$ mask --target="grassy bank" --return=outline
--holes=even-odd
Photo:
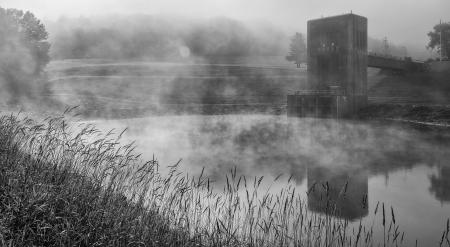
[[[322,213],[310,212],[306,201],[297,191],[289,178],[276,178],[274,183],[284,184],[283,188],[275,194],[261,188],[263,177],[246,178],[238,175],[234,169],[227,174],[224,189],[214,188],[214,184],[205,176],[193,177],[180,173],[174,164],[167,173],[162,173],[156,159],[144,163],[135,152],[133,144],[120,144],[121,134],[101,133],[91,125],[75,126],[73,121],[58,117],[39,122],[30,119],[13,116],[5,116],[0,119],[0,207],[0,245],[9,246],[221,246],[370,246],[380,244],[387,246],[404,246],[404,237],[399,220],[395,218],[394,210],[380,202],[375,209],[376,220],[370,219],[371,224],[365,225],[359,221],[353,222],[340,217],[340,211],[330,199],[328,184],[318,184],[310,188],[310,193],[317,190],[322,192],[323,202]],[[448,238],[448,227],[443,233],[443,241]],[[346,188],[340,188],[340,196],[345,197]]]
[[[138,156],[131,154],[131,145],[115,149],[117,142],[107,136],[99,137],[96,142],[86,143],[86,137],[99,134],[88,125],[77,135],[69,136],[67,132],[67,123],[61,118],[54,118],[42,123],[37,123],[29,119],[19,119],[13,116],[3,116],[0,120],[0,155],[1,162],[0,171],[0,246],[164,246],[189,245],[193,243],[183,229],[170,229],[168,223],[157,213],[148,209],[137,193],[131,194],[128,200],[123,194],[127,192],[125,180],[133,183],[137,178],[118,173],[119,169],[134,166]],[[146,163],[145,166],[151,166],[157,163]]]

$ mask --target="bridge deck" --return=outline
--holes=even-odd
[[[424,63],[420,61],[415,61],[409,58],[403,58],[390,56],[386,56],[372,53],[368,53],[368,67],[372,67],[376,68],[393,70],[400,71],[422,70],[424,67]]]

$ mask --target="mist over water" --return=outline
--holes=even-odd
[[[30,70],[36,67],[26,50],[15,37],[6,35],[4,43],[14,48],[15,54],[4,48],[0,54],[2,58],[0,81],[6,103],[10,108],[57,112],[63,111],[65,107],[84,104],[91,108],[85,111],[88,116],[97,115],[101,112],[109,112],[113,107],[102,107],[105,97],[130,98],[137,99],[141,96],[135,91],[125,92],[120,91],[132,85],[146,82],[152,77],[150,90],[153,102],[161,103],[182,104],[186,102],[205,103],[222,103],[230,99],[241,99],[267,103],[284,102],[284,97],[288,92],[300,88],[305,82],[305,75],[290,70],[292,65],[284,59],[288,51],[290,38],[293,34],[279,26],[266,22],[241,21],[227,17],[199,18],[156,15],[114,15],[73,18],[62,17],[57,21],[45,21],[51,47],[49,56],[55,61],[47,67],[47,73],[40,77],[32,76]],[[89,60],[78,60],[81,66],[91,63],[109,63],[109,65],[92,71],[73,68],[66,71],[60,71],[57,79],[53,73],[54,64],[61,63],[60,59],[93,59]],[[185,65],[184,68],[169,66],[161,66],[155,70],[141,70],[127,66],[114,66],[114,64],[134,63],[138,62],[172,63]],[[103,83],[120,84],[113,92],[106,90],[93,90],[85,85],[103,76]],[[61,92],[55,82],[64,81],[70,92],[64,91],[63,94],[71,94],[76,101],[69,102],[53,97]],[[370,50],[378,53],[382,47],[379,39],[371,38],[369,44]],[[400,56],[404,53],[403,48],[391,44],[391,53]],[[207,65],[242,65],[248,68],[207,66],[193,68],[198,64]],[[260,70],[248,67],[262,65],[280,68],[277,70]],[[33,109],[36,103],[44,105],[43,109]],[[136,112],[142,111],[134,108]]]
[[[205,167],[209,174],[222,173],[236,166],[245,174],[252,175],[255,170],[271,170],[274,176],[281,173],[290,174],[299,167],[318,166],[341,168],[363,169],[375,174],[386,174],[390,171],[414,167],[419,164],[437,165],[449,155],[445,146],[448,141],[436,140],[416,130],[374,123],[348,122],[339,122],[331,120],[294,119],[283,116],[261,115],[241,115],[206,116],[198,115],[163,116],[115,120],[98,120],[92,122],[104,130],[113,128],[118,131],[127,128],[125,136],[129,141],[136,140],[137,147],[143,154],[145,159],[150,159],[154,154],[162,164],[171,165],[182,159],[185,165],[198,171]],[[300,171],[296,178],[300,184],[304,176]]]
[[[218,114],[217,108],[228,109],[228,112],[250,112],[253,107],[260,112],[283,112],[286,94],[293,91],[299,84],[304,84],[306,80],[306,71],[287,67],[283,68],[266,65],[248,65],[245,60],[239,63],[227,64],[196,64],[174,63],[90,61],[80,60],[78,61],[61,61],[50,64],[48,71],[52,93],[47,95],[67,105],[80,105],[82,115],[89,118],[130,118],[138,116],[196,113],[205,114]]]
[[[137,151],[142,153],[144,159],[157,158],[163,172],[165,166],[175,165],[181,159],[181,172],[198,176],[205,167],[204,172],[215,184],[219,190],[225,185],[225,174],[236,168],[238,175],[243,175],[251,179],[264,176],[263,185],[274,192],[283,187],[289,178],[294,180],[300,194],[307,198],[309,209],[320,213],[325,212],[322,203],[325,191],[323,186],[329,186],[328,196],[332,200],[339,200],[338,205],[342,208],[341,217],[352,221],[357,225],[361,217],[370,226],[377,203],[385,203],[395,209],[398,221],[407,234],[425,241],[434,241],[443,226],[434,224],[441,221],[443,215],[450,210],[449,185],[447,175],[449,168],[448,162],[450,155],[448,148],[449,139],[441,133],[430,133],[400,126],[375,123],[310,119],[293,119],[281,116],[243,114],[239,115],[207,116],[201,115],[164,116],[116,120],[103,120],[91,121],[104,130],[115,128],[118,133],[120,129],[128,128],[123,141],[136,141]],[[344,186],[347,186],[347,195],[343,200],[337,197]],[[274,183],[274,179],[280,176],[279,180]]]

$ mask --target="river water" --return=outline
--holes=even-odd
[[[215,116],[193,115],[178,115],[115,120],[100,120],[92,121],[102,130],[129,128],[124,136],[125,141],[136,141],[137,151],[143,154],[143,158],[148,160],[155,156],[162,167],[175,164],[181,159],[181,171],[197,176],[205,167],[205,174],[215,181],[217,187],[222,186],[226,173],[235,168],[239,174],[250,177],[263,176],[265,183],[275,192],[290,178],[294,180],[297,190],[307,201],[308,208],[312,211],[325,214],[321,199],[325,189],[329,198],[336,200],[340,210],[339,217],[347,219],[355,224],[381,224],[379,214],[375,216],[375,211],[380,209],[383,202],[390,216],[390,207],[394,210],[397,223],[405,234],[406,243],[413,244],[417,239],[419,246],[438,245],[450,214],[450,139],[442,132],[422,131],[410,127],[383,123],[369,123],[312,119],[292,119],[285,116],[257,115],[227,115]],[[344,187],[347,196],[343,199],[336,199]],[[275,183],[274,178],[281,176]],[[377,226],[374,231],[381,231]]]

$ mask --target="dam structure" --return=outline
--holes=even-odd
[[[342,15],[318,19],[308,21],[307,30],[307,60],[308,66],[307,70],[308,76],[307,85],[294,94],[287,96],[287,112],[289,116],[324,118],[341,118],[351,116],[361,108],[367,105],[368,98],[367,87],[367,71],[368,63],[367,40],[367,31],[368,23],[367,18],[353,14]]]

